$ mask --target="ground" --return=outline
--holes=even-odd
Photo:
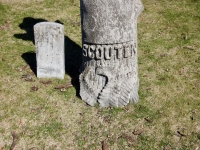
[[[65,149],[69,150],[80,149],[88,150],[92,149],[115,150],[127,149],[136,150],[156,149],[173,150],[200,149],[200,54],[200,0],[178,0],[174,1],[170,0],[143,0],[144,10],[138,18],[138,50],[140,86],[139,93],[140,99],[137,104],[130,104],[123,108],[100,108],[99,106],[91,107],[81,100],[78,94],[78,71],[81,61],[81,39],[79,0],[0,0],[0,77],[0,150],[7,150],[14,147],[15,150],[61,150]],[[34,37],[33,36],[33,24],[42,21],[49,21],[62,23],[65,28],[66,56],[66,74],[64,80],[54,79],[38,79],[35,74],[36,68]],[[55,89],[58,85],[72,83],[73,87]]]

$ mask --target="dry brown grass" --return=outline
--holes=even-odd
[[[138,23],[138,31],[139,51],[140,101],[135,105],[129,105],[124,108],[103,108],[87,106],[80,98],[76,97],[76,89],[72,87],[63,92],[54,89],[55,86],[66,83],[77,77],[76,70],[80,62],[79,56],[81,41],[79,6],[79,0],[62,0],[58,1],[52,0],[36,0],[32,1],[10,0],[0,0],[0,8],[1,12],[0,17],[0,65],[1,69],[0,76],[0,149],[9,150],[12,143],[12,137],[11,132],[15,131],[19,137],[15,150],[27,149],[38,150],[42,149],[47,150],[58,150],[65,149],[69,150],[80,149],[102,149],[102,140],[110,150],[133,149],[199,149],[200,137],[200,74],[200,36],[199,31],[200,19],[200,1],[196,0],[161,1],[157,0],[148,1],[143,0],[145,9],[139,18]],[[52,79],[45,79],[45,81],[51,80],[52,84],[41,84],[41,79],[37,79],[30,68],[22,69],[28,64],[22,56],[35,50],[34,44],[31,40],[30,24],[22,21],[28,17],[34,20],[39,18],[49,21],[54,21],[58,20],[64,24],[65,28],[65,36],[69,38],[67,46],[70,60],[67,69],[67,73],[64,80]],[[29,82],[20,77],[25,74],[32,74],[32,78],[35,82]],[[32,86],[38,86],[38,91],[31,91]],[[142,131],[141,135],[134,135],[133,131]],[[19,25],[24,23],[25,28],[20,28]],[[71,69],[75,67],[75,72]]]

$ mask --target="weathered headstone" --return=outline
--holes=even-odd
[[[81,4],[82,35],[82,40],[83,44],[82,46],[83,60],[81,68],[81,74],[79,78],[80,82],[80,95],[83,100],[90,105],[94,106],[98,102],[101,107],[115,106],[115,107],[127,105],[130,102],[136,103],[139,99],[138,94],[139,81],[138,74],[137,45],[137,19],[143,8],[143,6],[140,0],[80,0]]]
[[[40,78],[57,78],[64,79],[65,69],[65,64],[64,45],[64,26],[60,24],[53,22],[42,22],[35,25],[34,26],[34,33],[36,50],[37,68],[37,77]]]

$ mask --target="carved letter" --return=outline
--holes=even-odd
[[[131,56],[134,56],[136,53],[136,44],[131,44]]]
[[[90,45],[88,51],[88,57],[93,59],[95,57],[94,53],[95,49],[95,45]]]
[[[87,44],[83,44],[83,56],[87,57],[87,53],[88,49],[89,46]]]
[[[124,44],[124,57],[126,58],[131,56],[131,45],[129,43],[125,43],[127,44]]]
[[[103,47],[100,45],[98,45],[96,49],[96,58],[98,59],[102,59],[103,57]]]
[[[123,57],[123,48],[122,44],[118,44],[115,48],[116,51],[117,49],[117,58],[119,59]]]
[[[112,54],[113,46],[104,46],[105,59],[109,60],[110,58],[111,60]]]

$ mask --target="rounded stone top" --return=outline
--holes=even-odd
[[[53,22],[40,22],[36,24],[35,23],[34,27],[41,26],[50,26],[63,27],[63,25],[59,23]]]
[[[82,33],[84,42],[100,44],[105,44],[120,43],[130,41],[137,37],[137,28],[136,30],[137,24],[137,18],[143,9],[143,6],[140,0],[81,0]]]

